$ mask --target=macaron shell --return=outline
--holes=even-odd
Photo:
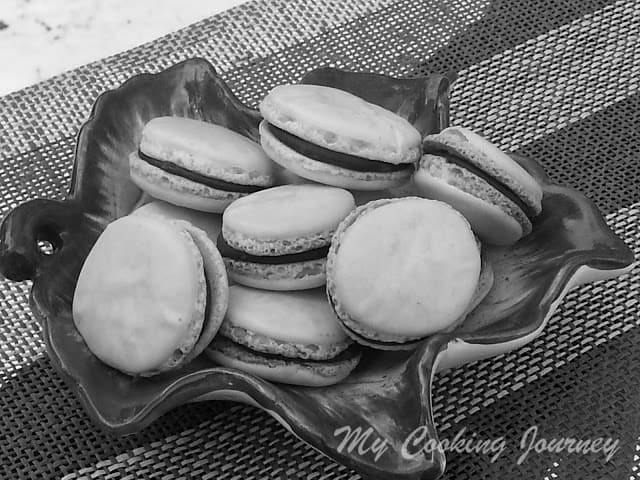
[[[173,221],[174,224],[188,232],[202,255],[205,277],[207,284],[207,295],[206,300],[207,304],[204,313],[204,320],[200,334],[196,342],[184,358],[182,363],[187,363],[201,354],[214,338],[222,323],[228,307],[229,297],[229,285],[224,261],[211,238],[202,230],[185,221]]]
[[[229,290],[229,305],[225,319],[226,324],[233,327],[240,327],[260,335],[284,342],[309,345],[313,344],[326,345],[341,344],[348,340],[327,300],[324,289],[317,289],[298,292],[280,292],[260,290],[238,285],[232,285]]]
[[[324,86],[300,85],[282,85],[274,88],[260,104],[260,112],[268,122],[303,139],[328,149],[361,157],[395,164],[416,162],[419,157],[421,137],[419,132],[403,118],[390,111],[344,91]]]
[[[302,155],[283,144],[270,133],[267,123],[264,121],[259,125],[261,144],[265,151],[273,161],[286,168],[298,176],[320,183],[348,189],[363,190],[381,190],[401,185],[411,177],[414,170],[410,169],[394,172],[361,172],[347,169],[314,160]]]
[[[334,237],[328,258],[327,269],[327,291],[339,318],[349,326],[357,325],[366,331],[374,331],[379,340],[398,341],[426,336],[445,329],[461,315],[469,303],[477,286],[481,265],[479,247],[468,223],[461,214],[443,202],[412,197],[374,201],[355,210],[340,226]]]
[[[423,142],[423,150],[427,154],[444,150],[455,155],[462,157],[507,186],[519,197],[537,214],[541,211],[542,190],[540,185],[518,164],[506,154],[489,142],[467,130],[459,127],[450,127],[437,134],[426,136]]]
[[[207,213],[179,206],[163,201],[156,199],[139,207],[130,214],[133,215],[139,215],[155,217],[166,221],[177,220],[183,220],[206,232],[207,236],[215,242],[222,229],[222,215],[215,213]]]
[[[301,360],[281,358],[265,357],[257,353],[250,352],[245,349],[240,350],[231,342],[220,342],[217,337],[206,351],[207,356],[216,363],[225,367],[237,369],[258,377],[275,382],[304,386],[315,387],[329,386],[338,383],[346,378],[357,365],[360,359],[359,353],[339,362],[309,362]]]
[[[131,180],[140,188],[151,196],[179,206],[206,212],[221,213],[233,201],[245,195],[244,193],[223,191],[190,180],[179,176],[168,173],[140,159],[135,151],[129,157]]]
[[[440,132],[441,135],[448,136],[455,136],[460,137],[471,145],[476,151],[481,152],[495,164],[499,168],[508,173],[508,175],[516,180],[525,188],[526,192],[530,195],[532,203],[540,204],[543,195],[542,188],[534,178],[522,167],[508,155],[491,142],[470,130],[462,127],[454,126],[447,128]]]
[[[496,245],[510,245],[531,232],[532,228],[531,222],[523,211],[509,199],[483,180],[472,173],[453,165],[447,164],[445,160],[440,157],[429,155],[425,155],[420,167],[414,176],[413,181],[421,195],[428,198],[444,201],[462,213],[467,219],[475,232],[483,241]]]
[[[326,258],[302,262],[279,264],[261,264],[230,259],[225,259],[229,278],[238,283],[246,286],[260,289],[278,291],[292,291],[305,290],[322,286],[326,281]]]
[[[179,117],[158,117],[149,121],[144,127],[140,144],[140,150],[147,155],[157,159],[167,161],[201,174],[229,182],[250,185],[270,186],[274,184],[275,180],[272,162],[257,143],[229,129],[207,122]]]
[[[206,302],[206,289],[202,256],[189,234],[167,223],[145,217],[123,217],[107,226],[89,254],[80,273],[73,301],[73,317],[75,325],[91,351],[106,364],[132,375],[150,375],[179,365],[196,342],[201,332]]]
[[[289,244],[300,238],[312,238],[319,234],[324,235],[317,244],[306,248],[315,248],[328,244],[330,240],[330,235],[355,206],[353,195],[344,189],[322,185],[284,185],[260,191],[237,200],[226,209],[223,218],[227,242],[238,249],[233,241],[234,235],[260,241],[271,242],[285,241]],[[305,249],[284,249],[276,254],[295,253]]]

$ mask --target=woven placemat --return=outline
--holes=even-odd
[[[596,201],[615,231],[640,255],[640,12],[639,2],[544,0],[536,2],[517,1],[264,1],[251,2],[125,53],[91,64],[0,99],[0,215],[31,197],[63,198],[70,179],[75,134],[98,94],[140,71],[158,71],[184,58],[200,56],[211,60],[241,99],[252,106],[274,85],[297,80],[306,70],[323,65],[406,76],[453,70],[460,72],[452,97],[452,121],[479,131],[503,147],[540,159],[554,180],[578,188]],[[568,295],[539,339],[513,353],[437,375],[434,384],[434,410],[441,437],[505,438],[506,449],[494,462],[489,454],[449,451],[446,479],[488,478],[640,479],[640,268],[622,278],[583,286]],[[222,402],[209,402],[179,407],[136,435],[121,439],[95,429],[75,398],[52,369],[27,303],[29,284],[0,281],[0,477],[4,479],[80,478],[245,479],[359,479],[355,473],[329,460],[291,436],[269,415],[250,407]],[[611,438],[619,440],[617,452],[606,462],[603,454],[531,453],[518,465],[521,437],[535,425],[539,437]]]

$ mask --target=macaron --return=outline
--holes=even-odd
[[[421,135],[408,121],[392,112],[339,89],[322,86],[304,84],[279,86],[270,91],[260,104],[259,108],[264,119],[260,125],[260,141],[265,151],[274,161],[302,177],[321,183],[355,190],[379,190],[403,184],[410,178],[421,153]]]
[[[90,351],[106,364],[130,375],[149,376],[179,367],[189,362],[202,353],[218,331],[224,317],[228,302],[228,286],[224,263],[213,242],[203,231],[186,222],[170,222],[138,215],[123,217],[109,224],[97,240],[81,269],[73,299],[72,316],[76,327]]]
[[[221,231],[222,225],[222,215],[217,213],[203,212],[187,208],[174,205],[160,200],[154,200],[143,205],[132,212],[131,215],[138,216],[138,215],[154,217],[165,221],[180,220],[186,221],[205,232],[209,238],[215,242]]]
[[[318,287],[325,284],[325,274],[326,258],[332,236],[338,225],[351,211],[355,206],[353,195],[344,189],[319,184],[282,185],[258,192],[240,199],[231,204],[223,214],[222,231],[218,239],[217,246],[225,260],[229,276],[234,281],[251,287],[273,290],[300,290]]]
[[[349,338],[339,324],[327,300],[323,288],[296,292],[278,292],[255,289],[234,284],[230,289],[229,306],[219,333],[205,352],[215,362],[224,366],[234,368],[271,381],[306,386],[324,386],[341,382],[357,365],[360,358],[360,350]]]
[[[406,349],[422,338],[449,329],[467,312],[478,289],[481,269],[481,257],[480,246],[469,224],[462,214],[443,202],[415,197],[406,197],[373,201],[354,210],[340,225],[333,238],[327,261],[327,294],[337,316],[348,334],[358,342],[382,349]]]
[[[536,180],[512,158],[487,140],[467,129],[460,127],[449,127],[438,134],[427,136],[423,144],[424,153],[414,177],[414,184],[422,196],[447,202],[465,215],[476,233],[483,241],[497,245],[510,245],[532,232],[532,221],[542,210],[542,189]]]
[[[227,205],[238,198],[273,185],[275,181],[272,162],[258,144],[233,131],[212,123],[180,117],[158,117],[149,121],[144,127],[138,151],[132,152],[129,158],[131,180],[152,197],[177,205],[203,211],[221,213]]]

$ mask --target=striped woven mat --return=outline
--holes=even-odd
[[[69,72],[0,99],[0,216],[23,201],[36,197],[63,198],[69,185],[75,135],[97,95],[141,71],[156,72],[193,55],[209,59],[242,100],[252,106],[274,85],[297,81],[308,69],[323,65],[404,76],[455,70],[460,74],[452,95],[452,122],[477,130],[502,147],[540,159],[554,180],[581,190],[597,202],[612,229],[640,254],[640,3],[636,1],[554,0],[526,1],[256,0],[137,48]],[[481,452],[447,452],[447,479],[640,479],[640,267],[620,279],[586,285],[569,293],[540,338],[518,351],[438,375],[434,382],[434,411],[441,437],[451,438],[463,431],[466,438],[506,438],[507,450],[495,460]],[[120,438],[98,430],[88,419],[74,395],[52,369],[40,337],[40,328],[27,308],[30,284],[0,280],[0,479],[335,479],[357,479],[359,475],[329,460],[292,436],[267,414],[251,407],[224,402],[207,402],[179,407],[136,435]],[[534,427],[539,438],[617,439],[619,446],[608,461],[602,453],[532,452],[520,463],[522,437]]]

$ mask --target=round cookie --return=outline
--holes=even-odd
[[[148,376],[183,365],[202,352],[215,335],[222,321],[228,302],[228,285],[223,262],[213,243],[204,232],[184,222],[168,222],[142,216],[126,216],[109,224],[94,245],[82,267],[74,294],[72,312],[75,325],[90,350],[103,362],[128,374]]]
[[[326,298],[324,290],[318,289],[296,292],[279,292],[260,290],[234,284],[230,289],[229,307],[219,333],[206,351],[208,356],[218,364],[238,369],[272,381],[307,386],[327,386],[343,380],[356,367],[361,353],[341,328]]]
[[[342,90],[316,85],[283,85],[275,88],[260,102],[260,111],[264,118],[260,126],[261,144],[266,152],[274,161],[302,177],[318,182],[345,188],[360,190],[379,190],[400,185],[407,181],[413,173],[413,164],[419,160],[421,136],[417,130],[403,118],[394,113]]]
[[[499,245],[510,245],[531,232],[532,228],[531,220],[541,212],[542,189],[533,177],[516,162],[494,145],[467,129],[460,127],[450,127],[437,134],[424,138],[424,154],[414,177],[414,183],[420,194],[426,197],[444,201],[463,213],[478,236],[486,242]]]
[[[238,200],[229,206],[223,215],[222,231],[217,244],[225,260],[230,278],[239,283],[256,288],[275,290],[298,290],[318,287],[325,284],[326,257],[333,233],[339,224],[355,206],[353,196],[347,191],[339,188],[314,184],[280,186],[258,192]]]
[[[228,204],[240,197],[273,185],[276,181],[272,162],[257,143],[233,131],[211,123],[180,117],[158,117],[149,121],[144,127],[138,151],[131,153],[129,158],[131,179],[143,190],[153,197],[181,206],[203,211],[221,213]]]
[[[337,315],[346,330],[353,333],[354,339],[363,338],[373,345],[379,343],[381,348],[396,346],[448,329],[466,312],[477,291],[481,268],[480,247],[468,223],[461,214],[443,202],[412,197],[374,201],[357,208],[343,221],[334,235],[327,262],[327,293]]]

